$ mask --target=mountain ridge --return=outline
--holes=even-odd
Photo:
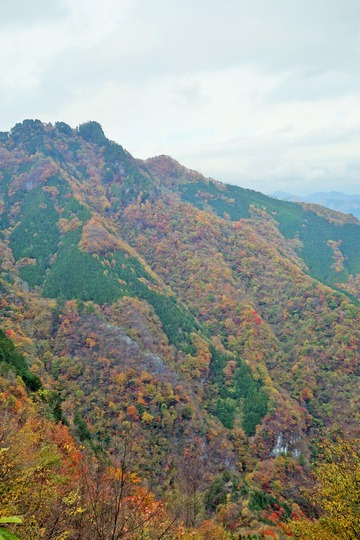
[[[305,499],[296,491],[300,484],[310,482],[310,463],[314,458],[313,440],[319,440],[334,428],[352,434],[358,429],[358,383],[360,248],[359,221],[333,212],[273,199],[255,191],[222,184],[184,167],[167,155],[138,161],[121,146],[107,139],[99,123],[91,122],[73,130],[65,123],[43,124],[39,121],[26,121],[1,138],[1,292],[5,302],[0,320],[47,389],[60,392],[63,412],[75,437],[92,448],[104,447],[112,456],[122,437],[131,429],[135,443],[133,451],[140,468],[157,488],[157,496],[170,497],[173,489],[188,493],[180,476],[188,457],[187,449],[197,447],[195,464],[203,473],[195,493],[203,502],[213,483],[220,482],[223,472],[241,476],[242,490],[228,494],[243,528],[250,530],[254,519],[258,531],[281,497],[289,507],[307,509]],[[187,522],[201,523],[201,512],[182,517]],[[261,493],[262,507],[255,510],[254,493]],[[278,535],[283,523],[279,514],[274,524]],[[214,501],[206,507],[209,517],[218,505]],[[248,518],[242,509],[253,507]]]
[[[320,204],[320,205],[336,211],[348,214],[353,214],[358,220],[360,217],[360,195],[355,194],[351,195],[336,191],[329,192],[317,192],[301,197],[292,195],[285,192],[275,192],[273,196],[280,199],[297,202]]]

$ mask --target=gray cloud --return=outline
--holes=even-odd
[[[155,2],[139,10],[140,20],[156,27],[159,33],[161,42],[164,47],[161,55],[157,60],[165,65],[167,69],[173,67],[178,70],[228,68],[240,62],[252,63],[264,69],[300,70],[327,70],[333,67],[353,66],[353,61],[359,53],[359,36],[360,6],[358,2],[350,0],[309,1],[289,0],[256,0],[248,1],[228,0],[225,4],[217,0],[210,2],[184,0],[175,6],[171,3]],[[162,11],[153,8],[162,4]]]
[[[67,7],[63,0],[16,0],[6,1],[6,0],[0,3],[0,26],[1,28],[35,24],[41,24],[41,22],[57,19],[60,19],[70,14]]]
[[[132,20],[115,20],[112,29],[100,39],[81,46],[71,45],[70,50],[66,49],[54,59],[53,70],[71,71],[76,81],[86,84],[104,80],[141,80],[151,77],[173,74],[180,75],[190,75],[201,71],[226,69],[242,64],[254,65],[265,71],[287,71],[294,74],[294,80],[307,82],[315,80],[315,86],[323,74],[333,72],[353,74],[355,61],[359,58],[360,48],[359,32],[360,16],[360,3],[349,0],[317,0],[317,2],[276,0],[270,3],[266,0],[255,0],[251,2],[228,0],[225,5],[217,0],[210,2],[184,0],[180,3],[172,3],[155,0],[150,3],[133,2],[131,11]],[[93,19],[94,29],[97,22]]]
[[[7,129],[25,117],[37,117],[47,121],[63,120],[74,125],[90,119],[99,120],[108,135],[141,157],[159,153],[170,153],[191,167],[203,168],[206,174],[231,181],[252,181],[264,190],[268,183],[310,178],[327,183],[347,179],[349,186],[358,181],[360,97],[360,76],[357,68],[360,58],[360,3],[356,0],[271,0],[226,0],[185,0],[181,2],[130,0],[35,0],[30,3],[24,0],[16,0],[0,5],[0,25],[5,31],[0,36],[0,63],[3,76],[0,82],[0,129]]]

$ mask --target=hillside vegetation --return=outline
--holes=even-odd
[[[341,525],[319,519],[328,506],[314,504],[314,467],[318,466],[320,481],[324,470],[318,444],[345,446],[354,453],[359,432],[360,254],[360,221],[318,206],[277,200],[254,191],[219,183],[189,170],[166,155],[139,161],[105,136],[100,125],[93,121],[74,129],[64,123],[49,124],[27,120],[0,136],[0,258],[1,262],[0,403],[3,410],[0,493],[6,502],[0,509],[0,516],[23,515],[23,524],[8,525],[21,538],[237,539],[242,538],[286,538],[294,531],[293,520],[300,520],[298,531],[316,530],[316,534],[342,534]],[[22,493],[25,484],[34,486],[34,495],[27,491],[15,501],[14,492]],[[53,494],[39,503],[42,484]],[[33,455],[31,468],[25,455]]]

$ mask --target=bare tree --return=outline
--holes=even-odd
[[[149,488],[144,486],[140,478],[134,470],[130,441],[127,437],[123,442],[121,451],[117,452],[119,457],[110,459],[108,455],[97,458],[90,456],[85,460],[82,475],[82,490],[85,507],[78,524],[79,540],[135,540],[142,537],[146,531],[147,538],[156,540],[173,538],[171,531],[176,524],[177,516],[169,517],[166,507],[162,502],[156,501]]]

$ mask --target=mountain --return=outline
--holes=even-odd
[[[318,461],[318,443],[337,434],[346,439],[355,438],[359,428],[358,359],[360,331],[360,222],[354,217],[317,206],[282,201],[251,190],[223,184],[187,169],[166,155],[140,161],[106,137],[100,125],[93,121],[73,129],[65,123],[47,124],[28,119],[0,136],[0,190],[1,326],[22,361],[1,354],[3,410],[9,410],[15,424],[17,385],[22,385],[21,405],[37,426],[46,421],[68,426],[59,438],[72,437],[70,445],[85,463],[105,459],[118,464],[114,482],[128,466],[136,477],[129,499],[123,498],[123,528],[135,511],[124,502],[140,497],[138,485],[164,506],[150,514],[154,528],[147,538],[164,538],[168,522],[170,538],[183,538],[191,528],[196,538],[230,538],[230,534],[285,538],[288,518],[318,515],[300,488],[313,483],[312,467]],[[99,517],[91,504],[89,478],[105,479],[98,466],[88,465],[90,473],[74,475],[71,485],[89,525],[81,537],[80,509],[72,521],[70,504],[66,524],[76,531],[71,538],[98,538],[91,527]],[[7,515],[31,516],[30,507],[8,501]],[[30,538],[41,525],[41,519],[23,534]],[[154,519],[169,509],[162,525]],[[105,488],[98,496],[108,501]],[[62,444],[49,437],[54,448]],[[133,529],[128,538],[139,538]],[[101,519],[111,513],[101,510]],[[144,521],[134,527],[144,530]]]
[[[330,209],[340,212],[353,215],[357,218],[360,218],[360,195],[350,195],[340,192],[333,191],[328,193],[322,192],[313,193],[309,195],[300,197],[291,195],[285,192],[278,192],[274,193],[274,197],[283,200],[318,204]]]

